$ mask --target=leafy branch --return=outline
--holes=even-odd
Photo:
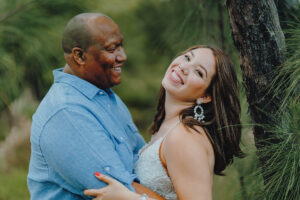
[[[9,18],[15,15],[25,9],[30,5],[33,3],[37,2],[39,0],[32,0],[23,4],[8,12],[2,16],[0,18],[0,23],[2,23]]]

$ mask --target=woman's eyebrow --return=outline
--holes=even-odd
[[[203,69],[205,71],[205,75],[207,79],[207,70],[200,64],[199,63],[199,67]],[[193,51],[190,51],[190,52],[193,58],[194,57],[196,56],[194,54]]]
[[[207,79],[207,70],[200,64],[199,63],[199,67],[203,69],[205,71],[205,75]]]
[[[192,57],[196,57],[195,56],[193,52],[194,51],[190,51],[192,55]]]

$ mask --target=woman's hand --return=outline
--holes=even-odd
[[[96,197],[92,200],[136,200],[141,196],[131,191],[119,182],[118,181],[114,179],[104,175],[97,172],[96,171],[95,175],[98,179],[108,184],[108,186],[100,189],[88,189],[84,191],[84,194],[90,196],[94,196]]]

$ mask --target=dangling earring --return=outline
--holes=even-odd
[[[198,99],[197,102],[197,104],[194,108],[194,119],[200,122],[205,122],[203,119],[205,118],[204,114],[204,110],[202,106],[201,107],[202,100]],[[197,109],[200,110],[200,113],[197,112]]]

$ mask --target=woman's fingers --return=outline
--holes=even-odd
[[[99,173],[100,172],[95,172],[95,176],[98,177],[96,178],[107,183],[108,184],[110,184],[114,182],[115,181],[117,180],[114,180],[114,179],[107,176]]]
[[[88,196],[98,196],[94,199],[102,199],[102,197],[101,197],[105,191],[107,187],[103,187],[105,188],[95,189],[90,189],[84,190],[84,194]],[[108,183],[106,184],[111,184],[115,181],[116,182],[116,180],[115,180],[114,179],[107,176],[99,173],[100,172],[95,172],[95,174],[96,178],[102,181]]]
[[[90,189],[84,190],[84,194],[88,196],[101,196],[105,190],[105,188],[100,188],[102,189]]]
[[[96,198],[91,199],[93,200],[102,200],[104,198],[100,197],[96,197]]]
[[[93,198],[92,200],[102,200],[102,197],[95,197],[97,198]]]

